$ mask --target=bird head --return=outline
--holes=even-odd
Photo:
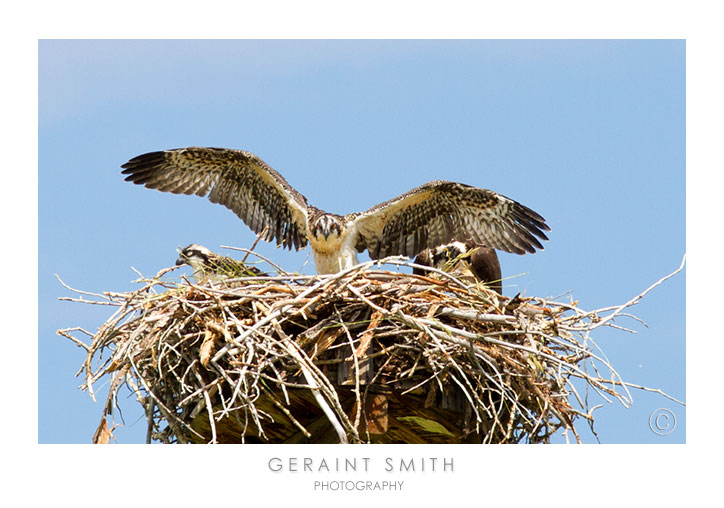
[[[186,264],[195,269],[207,263],[213,254],[207,247],[192,243],[181,250],[178,258],[176,261],[176,266]]]
[[[453,242],[436,247],[433,252],[433,260],[435,265],[440,266],[450,262],[456,261],[465,257],[468,251],[467,246],[461,242],[457,241],[453,241]]]
[[[322,215],[314,222],[311,233],[315,240],[319,242],[336,241],[342,234],[343,228],[340,219],[332,215]]]

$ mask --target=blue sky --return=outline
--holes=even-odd
[[[93,331],[110,315],[110,308],[58,301],[58,296],[71,296],[55,279],[56,272],[70,286],[93,292],[130,290],[136,275],[131,266],[148,276],[175,262],[177,246],[195,242],[219,251],[219,245],[251,246],[255,235],[231,212],[204,199],[160,193],[123,182],[119,166],[135,155],[155,150],[195,145],[240,148],[257,153],[318,207],[334,213],[358,212],[433,179],[447,179],[491,189],[520,201],[543,215],[552,229],[543,251],[531,256],[500,255],[504,277],[515,275],[503,292],[556,297],[569,291],[587,309],[622,304],[679,266],[685,249],[685,42],[664,40],[564,41],[45,41],[39,42],[39,405],[38,440],[42,443],[88,443],[100,418],[104,390],[99,388],[99,403],[93,403],[74,377],[84,357],[83,351],[54,331],[75,325]],[[626,381],[659,389],[685,401],[685,270],[648,295],[633,311],[649,328],[624,320],[639,332],[635,335],[603,329],[594,338]],[[596,411],[598,436],[603,443],[685,443],[686,410],[659,395],[634,391],[634,408],[606,404]],[[120,401],[125,425],[114,432],[120,443],[143,442],[146,424],[134,397]],[[314,272],[308,250],[293,254],[262,243],[257,249],[290,271]],[[649,430],[649,414],[661,407],[674,411],[678,427],[664,438]],[[584,441],[596,441],[580,423]]]

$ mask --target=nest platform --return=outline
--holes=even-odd
[[[58,331],[88,352],[79,374],[84,376],[83,387],[94,397],[93,387],[100,379],[110,380],[110,389],[94,442],[108,442],[112,436],[106,420],[113,412],[121,386],[129,387],[147,414],[147,442],[181,443],[547,443],[556,432],[580,442],[575,422],[593,423],[592,411],[579,393],[581,388],[593,390],[609,401],[632,404],[627,386],[609,363],[595,353],[590,332],[608,321],[624,307],[607,309],[609,317],[579,309],[575,302],[563,303],[535,297],[503,297],[483,285],[442,272],[421,276],[380,269],[370,262],[338,274],[323,276],[280,275],[203,283],[164,280],[169,268],[151,279],[140,279],[140,289],[127,293],[106,293],[89,302],[88,292],[70,300],[117,306],[115,314],[93,334],[77,327]]]

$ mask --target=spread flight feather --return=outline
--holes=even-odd
[[[531,253],[543,248],[539,240],[548,240],[544,232],[549,230],[544,218],[524,205],[492,191],[459,183],[443,181],[430,182],[360,213],[353,213],[343,216],[329,214],[313,206],[277,172],[254,154],[242,150],[191,147],[149,153],[135,157],[122,166],[126,180],[149,188],[173,193],[203,196],[230,209],[256,233],[286,248],[298,250],[311,243],[318,273],[332,273],[349,267],[357,262],[356,253],[367,249],[372,260],[394,255],[414,256],[423,250],[456,240],[471,240],[490,247],[518,254]]]

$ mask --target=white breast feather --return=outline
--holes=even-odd
[[[313,253],[316,267],[319,274],[328,274],[335,273],[353,267],[358,263],[355,246],[357,235],[356,225],[352,224],[348,224],[348,228],[345,232],[342,237],[329,238],[327,241],[318,241],[315,239],[310,239],[310,243]]]

